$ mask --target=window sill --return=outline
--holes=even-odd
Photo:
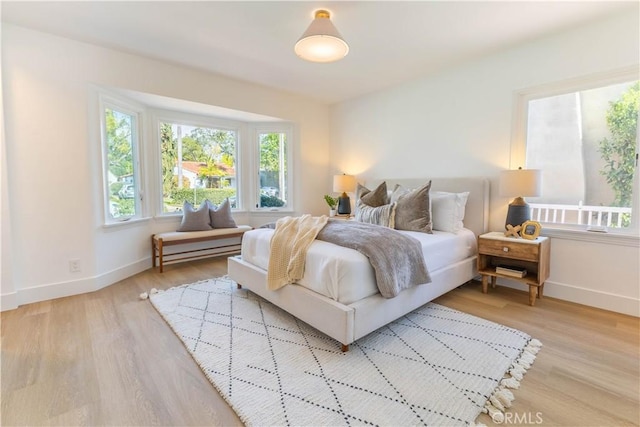
[[[142,224],[143,223],[149,222],[151,218],[147,217],[142,218],[133,218],[126,220],[115,222],[104,223],[101,228],[108,229],[119,228],[124,227]]]
[[[250,211],[250,215],[263,216],[277,214],[285,214],[289,215],[295,213],[295,211],[290,209],[268,208],[261,208],[263,209],[258,209]]]
[[[637,232],[629,231],[623,232],[616,230],[609,230],[606,232],[594,232],[583,229],[560,228],[549,226],[543,224],[541,235],[556,238],[579,241],[614,245],[619,246],[640,247],[640,237]]]

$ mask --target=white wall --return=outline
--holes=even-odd
[[[358,175],[359,180],[364,181],[386,178],[472,176],[486,176],[492,179],[491,213],[490,224],[492,230],[503,229],[508,200],[497,196],[497,179],[500,171],[509,168],[511,133],[515,92],[526,88],[640,64],[639,27],[638,14],[627,13],[534,42],[389,89],[333,106],[331,110],[331,156],[336,168]],[[640,256],[637,240],[630,246],[616,246],[604,243],[576,241],[566,236],[552,238],[552,259],[551,276],[545,287],[546,295],[640,316],[640,277],[638,267]]]
[[[3,90],[0,86],[0,255],[0,292],[0,311],[17,305],[17,296],[12,279],[12,252],[10,244],[11,240],[10,213],[8,199],[8,186],[6,146],[3,105]],[[0,67],[0,81],[2,81],[2,67]]]
[[[3,101],[6,130],[6,187],[3,179],[2,194],[3,231],[8,226],[12,234],[2,231],[2,265],[12,265],[11,272],[2,274],[3,309],[26,303],[94,290],[150,267],[150,234],[176,228],[176,221],[152,220],[116,228],[101,227],[102,208],[99,134],[90,126],[95,125],[90,86],[100,85],[154,94],[285,119],[296,124],[298,137],[293,146],[295,163],[296,180],[295,211],[325,212],[321,196],[332,185],[328,167],[328,106],[301,97],[200,71],[70,40],[3,23],[2,30]],[[256,225],[272,220],[273,216],[238,214],[236,221]],[[82,272],[70,274],[68,262],[74,258],[80,259]]]

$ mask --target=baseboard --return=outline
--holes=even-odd
[[[96,283],[97,287],[96,290],[100,289],[132,276],[148,269],[151,268],[151,256],[145,258],[102,274],[96,277]]]
[[[84,278],[76,280],[46,284],[17,290],[13,299],[13,307],[10,300],[6,304],[8,311],[21,305],[59,298],[81,294],[98,290],[146,270],[151,267],[151,261],[149,257],[96,276]],[[2,310],[5,311],[5,294],[2,297]]]
[[[17,292],[13,292],[0,295],[0,311],[5,311],[14,309],[18,307],[17,296]]]
[[[636,317],[640,317],[640,300],[635,298],[610,293],[596,290],[583,288],[567,284],[557,282],[547,281],[544,288],[544,296],[551,297],[584,305],[611,311]],[[501,285],[516,289],[523,290],[528,292],[528,287],[518,282],[510,281],[507,279],[499,279]]]
[[[45,284],[21,289],[17,289],[18,304],[22,305],[49,300],[90,292],[95,290],[93,278],[90,277],[69,281]]]

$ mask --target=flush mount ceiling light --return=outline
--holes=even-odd
[[[326,10],[317,10],[315,13],[315,18],[302,36],[297,42],[294,48],[296,54],[303,59],[314,62],[331,62],[336,61],[346,56],[349,51],[349,47],[333,24],[330,19],[330,13]]]

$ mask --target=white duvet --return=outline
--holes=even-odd
[[[322,241],[316,240],[311,245],[307,253],[304,276],[297,284],[301,285],[344,304],[349,304],[378,292],[373,269],[365,256],[355,250],[346,248]],[[427,267],[431,274],[446,266],[476,254],[476,238],[473,232],[467,229],[463,229],[456,234],[447,232],[435,231],[431,234],[416,232],[400,231],[421,241]],[[269,261],[269,246],[274,229],[260,228],[245,233],[242,242],[242,259],[267,271]]]

